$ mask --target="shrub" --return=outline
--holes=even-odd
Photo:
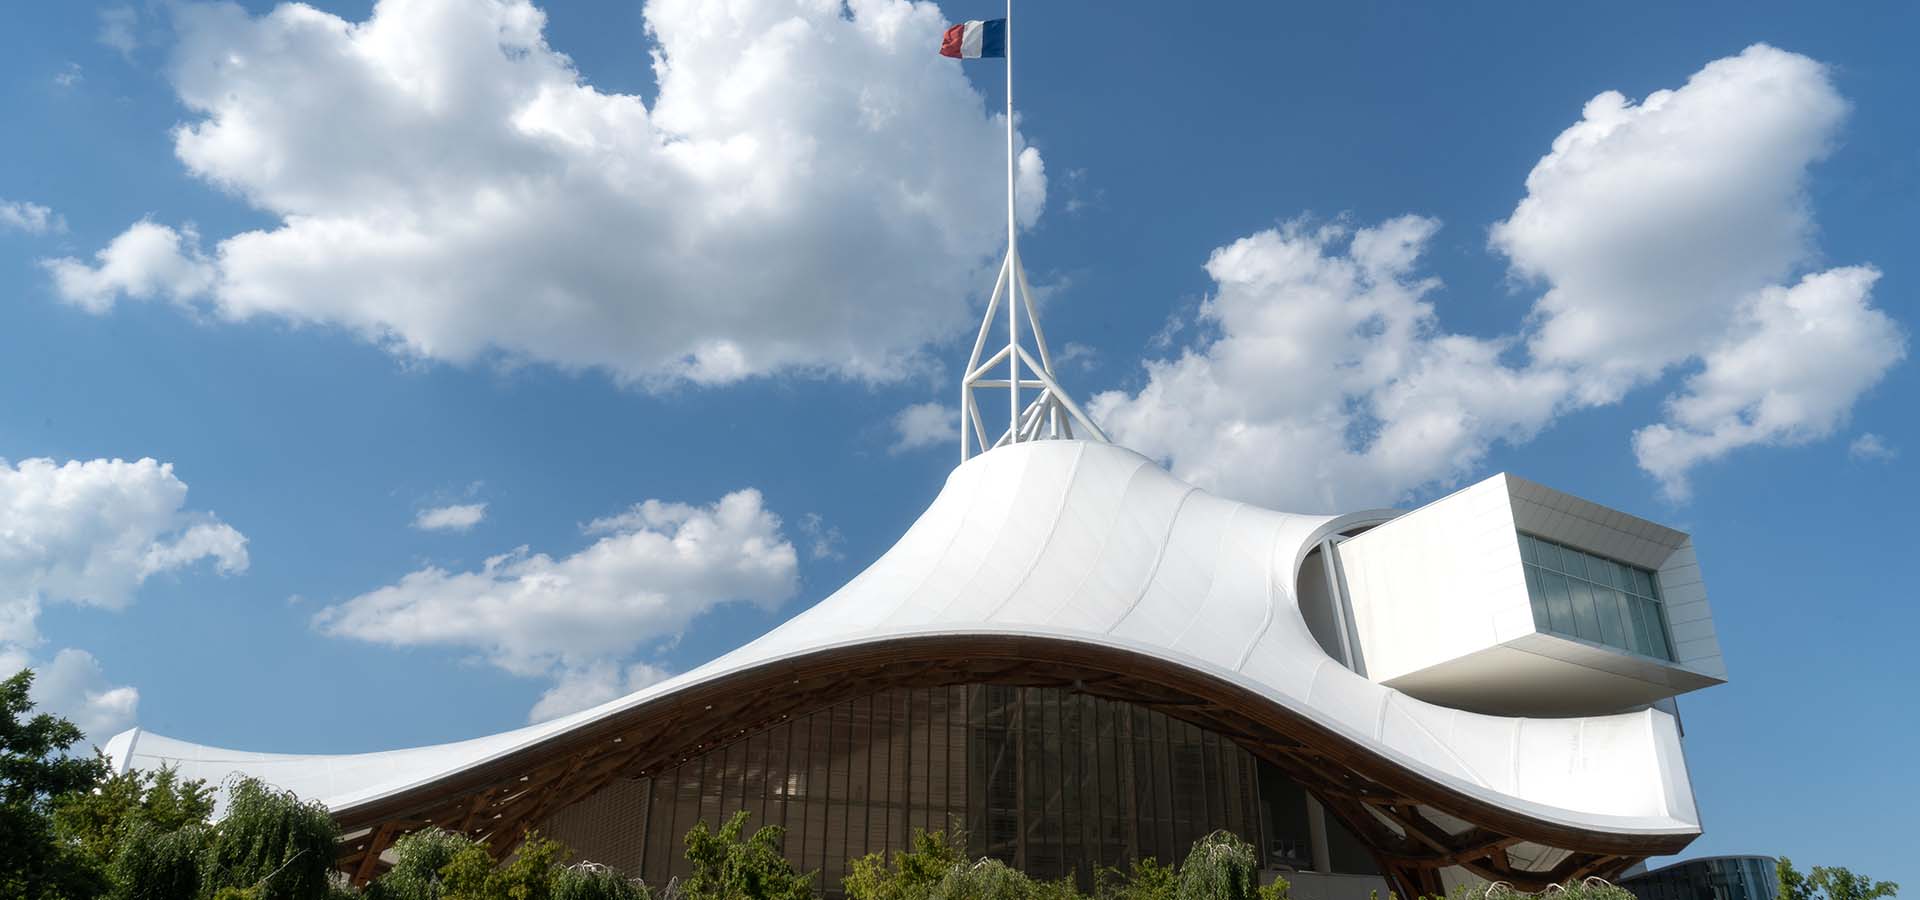
[[[1148,857],[1134,859],[1126,873],[1114,868],[1100,868],[1095,875],[1095,900],[1175,900],[1176,868]]]
[[[952,868],[929,892],[929,900],[1029,900],[1034,890],[1033,882],[1025,875],[997,860],[988,858]]]
[[[957,834],[950,839],[945,831],[926,832],[915,828],[911,850],[894,852],[890,867],[883,853],[870,853],[852,862],[849,873],[842,881],[848,900],[925,900],[929,891],[951,870],[965,861],[964,839]]]
[[[813,874],[799,874],[783,853],[784,829],[778,826],[763,826],[746,839],[740,839],[749,813],[742,811],[735,814],[715,832],[702,820],[685,837],[685,856],[692,864],[693,871],[683,886],[684,900],[811,900]]]
[[[1226,831],[1217,831],[1196,842],[1178,873],[1175,883],[1175,897],[1179,900],[1259,900],[1259,866],[1254,849],[1238,837]]]
[[[651,892],[639,881],[630,879],[612,868],[588,863],[559,869],[553,875],[551,900],[651,900]]]
[[[394,865],[367,889],[367,900],[438,900],[444,891],[444,877],[440,872],[463,851],[482,846],[470,839],[439,828],[429,828],[400,837],[392,846]]]

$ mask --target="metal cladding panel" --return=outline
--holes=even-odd
[[[1006,636],[1104,648],[1234,686],[1291,717],[1345,739],[1384,763],[1481,803],[1554,826],[1622,836],[1696,834],[1700,829],[1673,718],[1661,712],[1555,720],[1503,719],[1434,706],[1355,674],[1328,657],[1307,629],[1293,594],[1296,569],[1312,545],[1358,519],[1280,514],[1196,491],[1131,451],[1105,444],[1047,440],[998,448],[957,467],[941,495],[893,548],[848,585],[759,639],[699,668],[593,709],[522,729],[456,744],[349,756],[279,756],[238,753],[131,731],[109,744],[117,765],[147,768],[176,763],[184,775],[218,782],[234,771],[257,775],[343,812],[426,787],[723,677],[768,669],[805,655],[868,652],[926,636]]]

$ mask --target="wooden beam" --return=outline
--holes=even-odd
[[[376,873],[380,855],[392,838],[395,830],[393,824],[385,824],[376,829],[367,842],[364,853],[352,876],[353,884],[360,886],[366,885]]]

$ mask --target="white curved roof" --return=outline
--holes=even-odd
[[[115,737],[106,748],[118,768],[178,765],[186,776],[217,782],[234,773],[250,774],[341,811],[415,788],[701,682],[802,654],[924,635],[1021,634],[1100,645],[1145,654],[1227,681],[1372,750],[1379,757],[1461,793],[1546,822],[1621,835],[1697,834],[1700,827],[1674,719],[1659,711],[1570,719],[1521,719],[1481,715],[1425,703],[1356,675],[1326,655],[1306,626],[1292,592],[1298,567],[1308,550],[1354,519],[1281,513],[1211,495],[1180,481],[1136,453],[1112,445],[1074,441],[1043,441],[1005,446],[956,467],[940,495],[894,547],[843,588],[759,639],[694,670],[601,706],[535,726],[461,742],[377,753],[323,756],[248,753],[192,744],[134,729]]]

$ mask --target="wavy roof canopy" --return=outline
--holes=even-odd
[[[1233,737],[1294,775],[1369,843],[1404,892],[1477,875],[1527,884],[1617,871],[1639,856],[1676,851],[1701,831],[1675,721],[1659,711],[1570,719],[1519,719],[1482,715],[1425,703],[1354,674],[1325,653],[1308,630],[1293,594],[1304,555],[1327,536],[1379,517],[1292,515],[1215,497],[1178,480],[1135,452],[1099,442],[1044,441],[1003,446],[956,467],[933,504],[889,551],[843,588],[759,639],[694,670],[601,706],[534,726],[462,742],[378,753],[326,756],[247,753],[197,745],[133,729],[112,739],[107,750],[119,768],[177,765],[186,776],[216,781],[243,772],[325,803],[351,832],[342,859],[370,874],[378,851],[399,832],[433,822],[509,839],[622,772],[641,772],[785,715],[889,683],[1008,679],[1060,684],[1135,702],[1168,704],[1167,711]]]

